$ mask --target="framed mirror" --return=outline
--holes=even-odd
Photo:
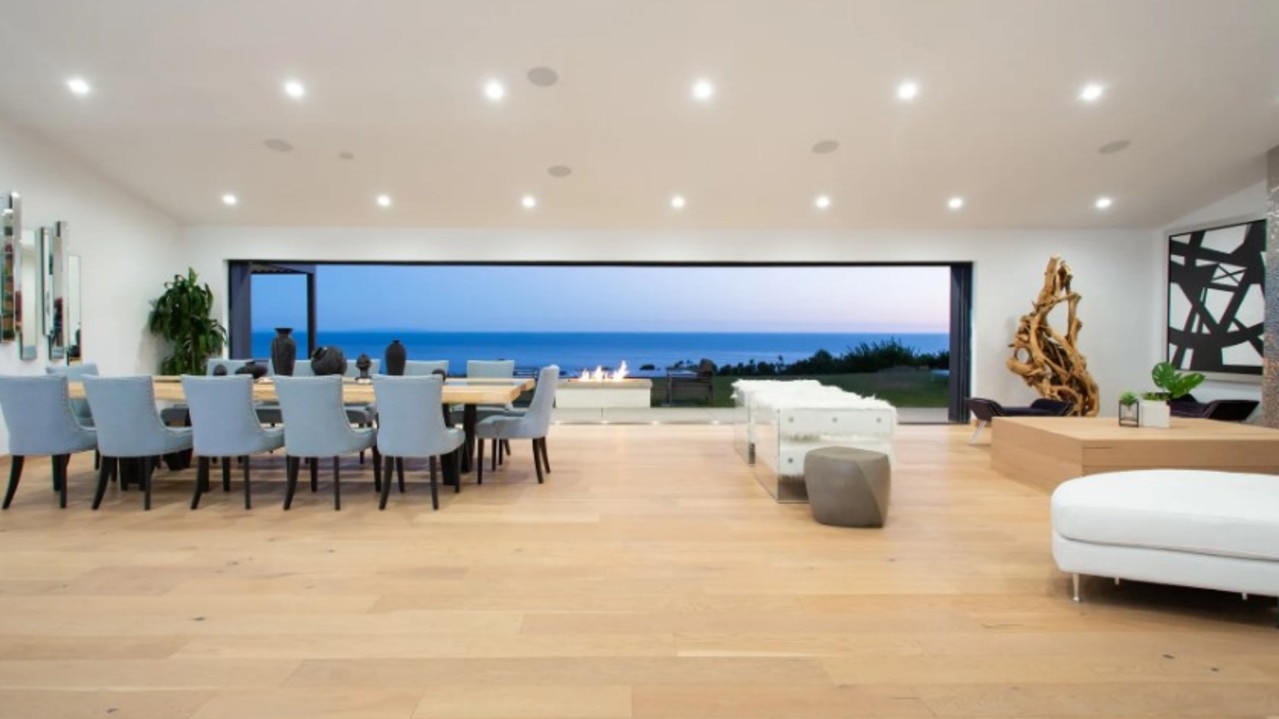
[[[80,256],[67,254],[66,260],[64,318],[67,346],[67,358],[70,363],[80,362],[82,357],[81,332],[81,315],[82,311],[81,296],[81,271]]]
[[[38,355],[37,344],[39,340],[39,315],[41,300],[40,274],[41,266],[39,248],[41,243],[36,231],[23,231],[19,233],[18,250],[16,260],[16,307],[15,324],[20,345],[20,357],[25,360],[37,359]]]
[[[42,329],[48,345],[48,358],[53,361],[65,358],[67,343],[65,316],[65,297],[66,275],[65,268],[66,222],[58,222],[52,227],[42,229],[41,245]]]
[[[0,211],[3,215],[3,247],[0,253],[0,342],[12,342],[17,338],[16,321],[18,307],[15,282],[20,232],[20,198],[18,193],[9,193],[4,199],[3,205]]]

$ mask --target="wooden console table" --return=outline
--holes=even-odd
[[[1026,484],[1050,491],[1067,479],[1104,472],[1153,468],[1186,468],[1279,474],[1279,430],[1238,423],[1174,417],[1169,429],[1120,427],[1114,417],[995,417],[992,423],[991,458],[993,468],[1003,474]]]

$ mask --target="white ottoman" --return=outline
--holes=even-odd
[[[1279,597],[1279,476],[1200,470],[1157,469],[1097,474],[1065,481],[1051,495],[1052,552],[1059,569],[1073,574],[1074,600],[1079,601],[1079,574],[1086,574]]]

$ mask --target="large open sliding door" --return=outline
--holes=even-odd
[[[294,328],[300,350],[305,346],[305,353],[298,354],[308,358],[314,351],[317,324],[315,264],[306,264],[262,261],[230,261],[228,271],[229,324],[229,356],[235,358],[266,357],[261,347],[254,348],[254,285],[273,284],[271,295],[276,303],[284,302],[284,319],[274,321]]]

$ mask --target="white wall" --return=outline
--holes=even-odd
[[[935,232],[858,231],[832,232],[769,230],[678,231],[325,228],[229,227],[188,227],[184,233],[184,253],[202,276],[222,278],[213,287],[225,296],[226,259],[374,261],[809,262],[935,262],[970,261],[974,263],[973,394],[1015,403],[1028,402],[1036,395],[1003,365],[1018,318],[1029,309],[1040,288],[1048,258],[1058,253],[1072,266],[1075,288],[1082,296],[1080,346],[1102,390],[1102,410],[1115,407],[1120,391],[1144,385],[1151,365],[1158,359],[1162,337],[1163,257],[1159,235],[1147,230],[1119,231],[1054,230]]]
[[[145,328],[151,300],[163,290],[163,283],[175,273],[185,271],[186,265],[179,252],[180,227],[176,222],[32,133],[0,120],[0,192],[20,192],[23,228],[37,228],[60,220],[69,222],[69,253],[81,255],[82,293],[82,341],[85,359],[99,363],[104,373],[117,374],[154,371],[157,365],[156,344]],[[44,373],[48,349],[41,343],[38,360],[19,360],[18,343],[0,343],[0,374]],[[0,426],[0,452],[7,452],[7,431]]]
[[[1168,235],[1261,218],[1266,215],[1268,204],[1266,185],[1264,179],[1216,202],[1180,217],[1162,229],[1160,233],[1161,241],[1165,242]],[[1193,392],[1195,398],[1201,401],[1232,398],[1261,400],[1261,377],[1242,376],[1232,379],[1209,379]],[[1166,324],[1167,314],[1166,297],[1161,294],[1159,298]],[[1158,350],[1161,357],[1164,351],[1162,347]],[[1142,387],[1150,385],[1147,381]]]

